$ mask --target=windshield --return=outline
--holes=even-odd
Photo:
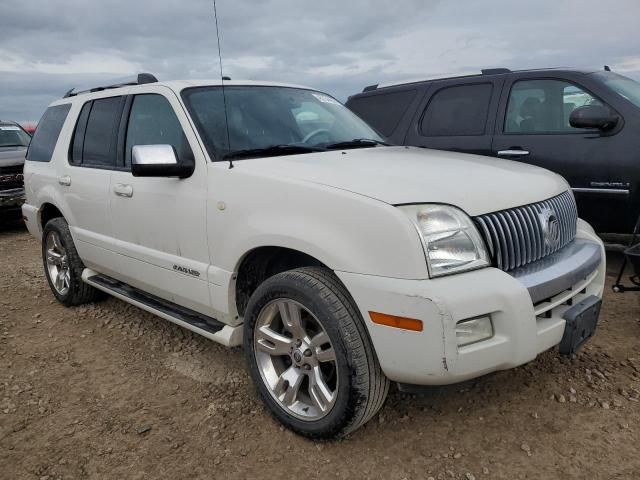
[[[0,147],[15,147],[28,146],[30,142],[31,137],[19,127],[15,125],[0,125]]]
[[[372,143],[361,142],[365,139],[382,143],[382,138],[363,121],[335,99],[325,94],[309,90],[284,87],[258,86],[225,86],[228,126],[228,142],[222,88],[217,87],[197,87],[185,89],[182,94],[185,103],[213,160],[221,160],[230,155],[256,150],[256,156],[261,156],[257,149],[267,149],[277,146],[279,154],[304,153],[323,150],[336,144],[358,140],[354,145],[371,147]]]
[[[600,79],[604,84],[615,92],[634,104],[635,106],[640,107],[640,83],[627,77],[611,72],[599,72],[594,75]]]

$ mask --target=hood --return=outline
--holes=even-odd
[[[20,165],[24,164],[27,147],[0,147],[0,167],[6,167],[11,166]]]
[[[234,166],[241,170],[279,178],[287,178],[325,185],[367,196],[394,205],[416,203],[442,203],[456,206],[473,216],[532,203],[558,195],[569,188],[565,180],[558,175],[541,168],[516,162],[488,157],[412,147],[374,147],[366,148],[234,161]]]

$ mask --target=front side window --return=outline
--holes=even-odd
[[[30,144],[26,159],[31,161],[48,162],[50,161],[61,131],[72,104],[64,104],[50,107],[46,110],[38,125]]]
[[[196,125],[210,155],[213,159],[220,160],[231,153],[281,147],[297,148],[299,152],[325,150],[333,145],[358,139],[369,139],[375,142],[383,141],[378,134],[356,115],[330,96],[315,91],[284,87],[258,86],[225,86],[226,109],[221,87],[197,87],[185,89],[182,95],[188,110]]]
[[[160,94],[142,94],[134,97],[130,113],[126,136],[125,165],[130,167],[132,147],[138,145],[172,145],[177,156],[180,161],[193,161],[193,154],[179,121],[169,101]]]
[[[535,134],[554,133],[574,133],[584,131],[570,126],[570,114],[577,108],[590,105],[602,105],[601,101],[579,87],[566,81],[545,79],[543,80],[529,80],[516,82],[511,89],[505,122],[505,133]]]
[[[486,128],[487,119],[493,86],[488,83],[484,84],[463,85],[443,88],[434,94],[426,109],[421,122],[421,134],[429,137],[446,136],[473,136],[484,135]]]

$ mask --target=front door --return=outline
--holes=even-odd
[[[513,74],[506,83],[501,101],[492,148],[494,155],[539,166],[561,174],[574,190],[580,216],[589,222],[598,232],[611,232],[619,228],[611,212],[619,208],[625,189],[617,188],[612,183],[609,151],[612,139],[596,130],[577,129],[570,126],[569,117],[574,109],[587,105],[601,105],[605,103],[576,82],[558,78],[529,78],[524,74]]]
[[[120,256],[120,274],[123,281],[147,292],[205,314],[211,314],[207,277],[209,255],[206,224],[207,170],[204,156],[188,124],[186,116],[175,94],[163,86],[150,86],[128,99],[120,140],[123,166],[112,173],[110,191],[111,214],[116,238],[116,249]],[[136,145],[172,145],[180,162],[196,162],[193,176],[184,179],[133,177],[130,171],[132,147]]]

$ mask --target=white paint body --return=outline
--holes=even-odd
[[[560,176],[536,167],[499,159],[404,147],[380,147],[235,161],[233,170],[226,162],[212,162],[180,98],[181,89],[196,85],[216,85],[217,81],[199,82],[169,82],[123,88],[69,98],[56,103],[73,103],[50,163],[27,162],[24,173],[28,200],[22,209],[31,233],[41,239],[40,213],[44,204],[56,205],[69,223],[76,247],[87,267],[160,297],[215,318],[228,325],[223,335],[208,337],[228,345],[239,344],[242,322],[235,305],[235,274],[243,258],[254,248],[277,245],[309,254],[334,271],[352,295],[367,326],[383,371],[392,380],[415,384],[445,384],[520,365],[559,343],[564,329],[563,308],[554,309],[552,318],[543,318],[533,305],[527,289],[509,274],[492,267],[430,280],[422,242],[412,221],[394,205],[410,203],[441,203],[454,205],[472,216],[541,201],[567,191],[568,185]],[[89,99],[138,93],[157,93],[165,96],[173,106],[196,158],[195,173],[190,178],[134,178],[129,171],[115,171],[71,166],[67,160],[69,144],[81,105]],[[456,347],[455,321],[491,313],[496,333],[492,339],[462,348]],[[423,332],[411,332],[371,323],[369,310],[419,319],[425,324]],[[596,272],[572,295],[603,294],[605,268],[604,259]],[[586,222],[578,221],[578,236],[601,243]],[[134,188],[131,198],[115,195],[122,183]],[[198,278],[172,269],[177,264],[199,272]],[[68,176],[71,185],[63,186],[58,180]],[[245,85],[253,82],[224,82]]]

